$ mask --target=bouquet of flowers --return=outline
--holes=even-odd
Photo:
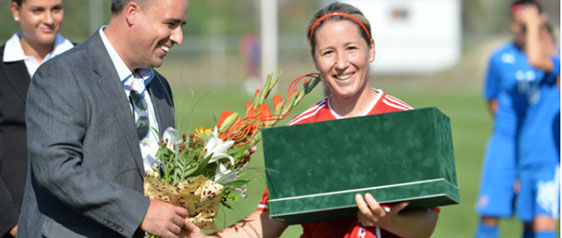
[[[261,140],[260,129],[273,127],[277,122],[285,118],[293,107],[299,103],[306,94],[310,93],[320,80],[319,74],[307,74],[299,77],[290,84],[285,101],[278,95],[273,95],[273,112],[265,101],[279,79],[279,75],[273,76],[269,75],[262,90],[257,89],[253,101],[247,101],[245,116],[227,110],[222,113],[217,123],[213,128],[207,127],[200,127],[188,135],[184,133],[180,137],[178,131],[173,128],[168,128],[159,144],[159,148],[155,157],[159,159],[160,165],[146,176],[144,182],[144,190],[147,197],[164,201],[187,208],[191,222],[206,230],[218,230],[214,223],[220,203],[230,208],[229,202],[237,200],[239,196],[245,196],[247,180],[239,179],[241,174],[247,169],[245,166],[249,160],[249,150]],[[295,89],[303,78],[302,90]]]

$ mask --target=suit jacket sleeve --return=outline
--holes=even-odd
[[[17,224],[23,191],[27,161],[27,151],[25,141],[24,108],[25,105],[23,100],[28,87],[29,78],[24,61],[8,64],[4,62],[0,62],[0,212],[0,237],[6,234]],[[0,59],[3,58],[5,46],[0,46]]]
[[[89,121],[92,117],[90,107],[85,96],[86,89],[78,82],[78,77],[87,77],[63,63],[49,61],[38,70],[29,88],[26,109],[26,120],[28,128],[28,144],[30,164],[37,184],[48,191],[55,197],[70,208],[127,237],[132,237],[140,225],[149,205],[149,200],[143,194],[121,185],[99,174],[103,167],[89,167],[83,165],[83,144],[84,138],[89,128]],[[119,158],[87,158],[91,159],[102,159],[106,160]]]
[[[2,237],[10,231],[17,223],[19,215],[18,209],[13,205],[12,198],[11,194],[7,188],[5,183],[0,176],[0,210],[2,213],[0,216],[0,237]]]

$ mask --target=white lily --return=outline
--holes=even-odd
[[[163,136],[163,140],[166,141],[167,141],[167,148],[171,150],[174,150],[173,147],[174,144],[179,145],[182,141],[180,137],[178,135],[178,131],[175,129],[171,127],[168,127],[164,132]]]
[[[231,140],[225,141],[219,138],[218,130],[216,126],[210,136],[205,146],[205,157],[212,156],[208,163],[216,162],[218,166],[217,167],[215,176],[214,181],[221,181],[221,183],[225,184],[236,180],[238,174],[232,171],[234,170],[227,168],[229,167],[227,163],[230,162],[230,165],[234,165],[234,161],[233,157],[225,153],[229,149],[230,149],[235,142]],[[226,163],[221,163],[220,159],[228,158],[226,159],[230,160]]]
[[[211,135],[205,146],[206,151],[204,157],[208,157],[208,156],[212,155],[211,160],[210,158],[209,163],[215,162],[221,160],[219,159],[227,158],[229,159],[232,165],[234,165],[234,161],[233,157],[225,153],[227,150],[231,148],[234,143],[234,141],[230,140],[223,142],[223,140],[219,138],[218,131],[217,127],[215,127],[213,132],[212,130]]]
[[[228,165],[224,163],[218,163],[218,167],[217,167],[214,180],[215,182],[219,182],[222,184],[227,184],[236,180],[237,178],[237,172],[231,169],[228,169]]]

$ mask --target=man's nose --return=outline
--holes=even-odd
[[[176,44],[181,45],[183,44],[183,32],[181,27],[178,27],[174,29],[170,38],[172,42]]]

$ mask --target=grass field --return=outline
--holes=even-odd
[[[433,237],[471,237],[478,219],[473,211],[479,185],[480,166],[485,145],[491,130],[492,121],[478,92],[450,92],[405,92],[395,91],[390,93],[402,99],[417,108],[436,106],[450,117],[452,125],[458,183],[461,193],[461,204],[443,207],[441,211],[439,221]],[[222,110],[227,109],[238,111],[244,111],[245,101],[250,97],[240,90],[199,90],[195,91],[187,90],[175,91],[177,123],[180,129],[187,130],[192,126],[207,125],[212,125]],[[230,225],[255,210],[265,185],[265,179],[263,173],[259,173],[249,187],[248,201],[241,201],[234,205],[233,209],[222,209],[217,223],[222,227]],[[502,237],[520,237],[521,228],[518,222],[514,219],[503,221],[501,225]],[[311,95],[296,108],[294,112],[301,112],[321,98],[320,90],[316,88],[316,92]],[[263,153],[259,150],[252,157],[251,165],[263,169]],[[298,237],[301,230],[299,226],[291,226],[281,237]]]

